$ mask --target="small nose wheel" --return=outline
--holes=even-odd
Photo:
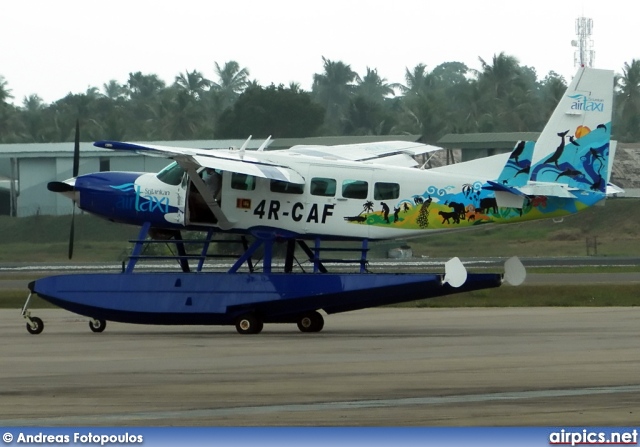
[[[106,327],[106,321],[101,319],[93,319],[89,321],[89,326],[92,332],[96,333],[100,333],[104,331]]]
[[[32,297],[32,293],[29,294],[21,312],[23,317],[26,321],[26,328],[29,333],[34,335],[39,334],[44,330],[44,324],[41,318],[36,317],[32,317],[29,308],[30,302]]]
[[[41,319],[37,317],[28,317],[28,320],[26,324],[26,328],[29,333],[34,335],[39,334],[43,331],[44,327],[44,323],[43,323],[42,319]]]

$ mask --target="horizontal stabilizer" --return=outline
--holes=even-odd
[[[545,196],[575,199],[576,195],[571,192],[577,190],[575,189],[563,184],[545,183],[531,183],[520,188],[522,192],[529,196]]]
[[[606,192],[607,196],[612,196],[625,194],[625,190],[611,183],[607,184]]]
[[[489,187],[484,187],[484,189],[496,191],[500,191],[505,192],[524,197],[526,197],[526,194],[522,192],[519,188],[501,184],[493,181],[486,182],[491,186]]]

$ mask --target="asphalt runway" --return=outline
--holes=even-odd
[[[130,325],[109,322],[105,333],[93,334],[85,319],[61,310],[35,309],[33,314],[42,318],[46,327],[41,335],[29,335],[18,310],[0,310],[0,426],[387,426],[636,425],[640,416],[640,308],[411,309],[368,309],[328,317],[322,333],[301,334],[294,325],[267,325],[260,335],[238,335],[233,327],[165,327]]]

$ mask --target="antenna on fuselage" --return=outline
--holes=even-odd
[[[269,142],[270,142],[271,136],[271,134],[260,146],[257,150],[258,151],[264,151],[264,150]]]
[[[239,151],[244,152],[249,143],[252,138],[252,136],[251,134],[243,144],[239,150]]]

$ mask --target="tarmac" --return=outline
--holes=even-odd
[[[542,426],[637,425],[640,415],[640,308],[572,308],[412,309],[382,308],[325,316],[325,329],[319,333],[300,333],[294,325],[267,325],[260,335],[239,335],[232,326],[142,326],[109,322],[104,333],[92,333],[85,318],[58,309],[34,309],[32,313],[45,321],[43,334],[29,335],[18,309],[0,310],[0,426]]]

